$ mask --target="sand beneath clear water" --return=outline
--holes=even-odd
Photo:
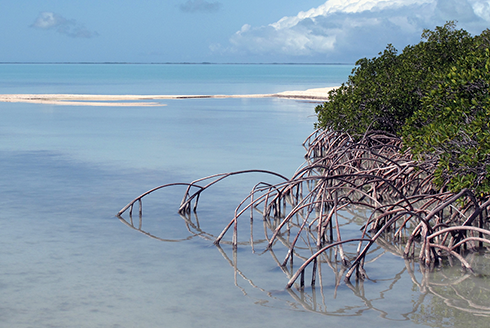
[[[15,102],[44,104],[63,105],[90,106],[119,106],[123,107],[134,106],[164,106],[166,105],[152,100],[179,99],[197,99],[212,98],[216,99],[223,98],[277,98],[298,99],[316,101],[324,101],[328,100],[328,92],[336,87],[328,87],[326,88],[320,88],[310,89],[303,91],[288,91],[272,94],[256,94],[234,95],[97,95],[75,94],[0,94],[0,102]]]

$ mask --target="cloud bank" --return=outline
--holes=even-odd
[[[204,0],[189,0],[183,4],[182,3],[179,7],[181,11],[190,13],[201,12],[217,12],[220,8],[221,10],[222,4],[219,2],[213,2],[211,3]]]
[[[474,34],[478,34],[490,25],[490,1],[476,0],[329,0],[320,6],[290,17],[285,17],[266,26],[254,27],[246,24],[230,38],[231,45],[226,51],[247,56],[272,56],[292,60],[300,60],[340,62],[353,62],[359,58],[374,56],[385,48],[388,43],[392,43],[401,51],[406,45],[418,43],[424,28],[432,29],[436,26],[441,26],[448,20],[458,20],[458,28],[463,28]]]
[[[98,36],[97,32],[88,30],[84,25],[74,20],[67,19],[60,15],[52,12],[41,12],[35,21],[30,27],[42,30],[53,30],[61,34],[74,38],[90,38]]]

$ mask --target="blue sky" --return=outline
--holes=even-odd
[[[458,20],[458,26],[476,35],[490,26],[490,1],[476,0],[327,0],[250,0],[244,1],[228,0],[5,0],[0,0],[0,62],[219,62],[284,62],[315,63],[338,62],[352,63],[358,58],[374,56],[390,42],[401,51],[405,45],[418,43],[423,29],[442,25],[449,20]]]

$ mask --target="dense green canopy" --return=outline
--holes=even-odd
[[[355,137],[363,134],[369,130],[379,130],[402,137],[405,148],[422,160],[437,160],[436,183],[453,191],[469,188],[481,196],[490,195],[490,96],[489,92],[490,78],[490,30],[486,30],[480,35],[474,37],[464,30],[455,28],[455,22],[449,22],[433,31],[425,30],[422,36],[423,41],[418,44],[406,47],[400,55],[391,44],[377,57],[370,59],[360,59],[348,80],[337,89],[330,92],[330,100],[316,108],[318,119],[317,127],[347,133]]]

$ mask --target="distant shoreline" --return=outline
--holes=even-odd
[[[276,98],[295,99],[315,101],[324,101],[328,100],[328,92],[337,87],[329,87],[325,88],[320,88],[310,89],[303,91],[288,91],[271,94],[222,95],[107,95],[65,94],[0,94],[0,102],[48,104],[55,105],[88,106],[116,106],[120,107],[147,106],[164,106],[166,105],[150,100],[181,99],[203,99],[210,98],[214,99],[235,98]]]
[[[354,63],[302,63],[288,62],[284,63],[276,62],[250,63],[245,62],[243,63],[239,63],[227,62],[223,63],[211,62],[0,62],[0,65],[24,65],[65,65],[63,64],[71,65],[75,64],[80,65],[280,65],[317,66],[336,66],[347,65],[354,66]]]

